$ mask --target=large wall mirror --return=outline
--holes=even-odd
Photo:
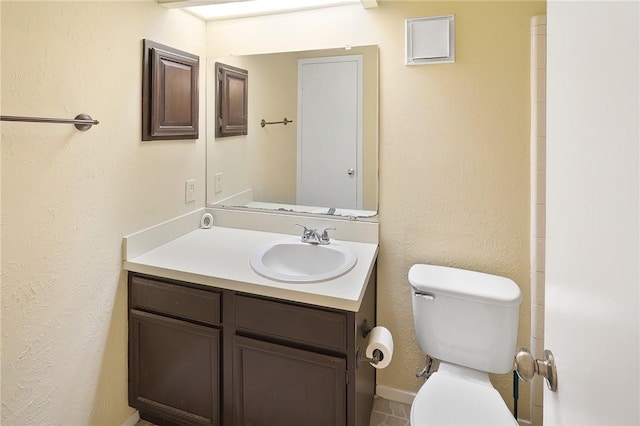
[[[377,215],[378,203],[378,46],[359,47],[212,58],[207,59],[207,206],[246,209],[261,209],[353,217],[371,217]],[[246,135],[216,138],[215,89],[217,83],[216,62],[248,71],[248,127]]]

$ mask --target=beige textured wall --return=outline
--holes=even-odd
[[[413,374],[423,365],[423,356],[416,345],[407,272],[412,264],[423,262],[473,269],[506,276],[515,280],[523,291],[519,343],[527,347],[530,333],[529,236],[529,51],[529,23],[532,16],[545,13],[545,2],[380,2],[379,8],[365,10],[357,6],[285,15],[208,23],[208,56],[371,44],[380,45],[380,239],[378,299],[378,323],[388,326],[394,336],[396,349],[392,365],[378,373],[378,385],[415,392],[421,383]],[[404,65],[404,19],[445,14],[456,14],[456,63],[408,67]],[[506,400],[511,405],[511,374],[493,378]],[[528,418],[528,388],[521,386],[520,418]]]
[[[7,424],[121,424],[131,412],[126,403],[126,287],[120,264],[121,236],[204,205],[204,137],[197,141],[140,143],[140,40],[145,37],[207,57],[369,44],[380,44],[380,207],[381,237],[378,320],[394,333],[397,349],[392,365],[377,376],[380,385],[415,391],[421,382],[412,377],[423,361],[415,342],[406,273],[413,262],[429,262],[465,267],[505,275],[518,281],[524,291],[520,343],[526,346],[529,336],[528,232],[529,161],[529,17],[546,12],[544,2],[381,2],[380,8],[364,10],[359,6],[269,17],[207,24],[206,37],[203,23],[186,14],[157,6],[154,2],[52,3],[1,2],[2,72],[2,115],[72,116],[85,111],[102,122],[85,134],[70,126],[2,123],[2,423]],[[409,67],[403,66],[404,18],[455,13],[458,57],[455,64]],[[198,179],[196,206],[184,204],[184,179]],[[500,386],[510,401],[509,377]]]
[[[71,118],[79,113],[89,113],[101,123],[84,133],[69,125],[2,123],[2,397],[2,424],[121,425],[133,411],[127,404],[127,322],[126,279],[121,267],[121,236],[204,206],[204,120],[201,120],[200,141],[140,142],[142,38],[147,38],[205,57],[205,23],[181,11],[167,9],[150,0],[133,2],[1,2],[2,114],[46,116]],[[191,178],[197,179],[196,203],[184,204],[184,181]],[[204,87],[201,89],[201,112],[204,106]]]

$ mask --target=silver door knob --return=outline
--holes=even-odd
[[[516,372],[521,379],[527,382],[531,381],[536,374],[544,377],[548,388],[552,391],[557,391],[558,382],[556,366],[552,352],[548,350],[544,350],[542,360],[534,358],[528,350],[524,348],[518,348],[515,355]]]
[[[355,169],[351,168],[350,167],[347,171],[347,174],[351,176],[353,176],[355,173]]]

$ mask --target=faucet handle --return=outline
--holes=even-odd
[[[322,233],[321,237],[321,241],[324,242],[329,243],[330,239],[329,236],[328,231],[332,230],[336,230],[336,228],[325,228]]]
[[[310,229],[303,225],[299,224],[296,224],[294,225],[299,226],[303,228],[302,242],[308,242],[312,235],[315,230]]]
[[[295,224],[295,226],[297,226],[302,227],[305,233],[309,231],[309,227],[308,229],[306,226],[299,224]]]

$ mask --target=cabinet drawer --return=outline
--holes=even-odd
[[[347,341],[346,337],[347,321],[345,314],[273,301],[244,296],[236,295],[235,299],[236,317],[236,324],[238,328],[262,333],[274,337],[304,344],[342,351],[346,350]]]
[[[220,297],[219,293],[206,291],[169,283],[147,279],[135,275],[130,277],[130,308],[150,311],[215,325],[220,324]]]

